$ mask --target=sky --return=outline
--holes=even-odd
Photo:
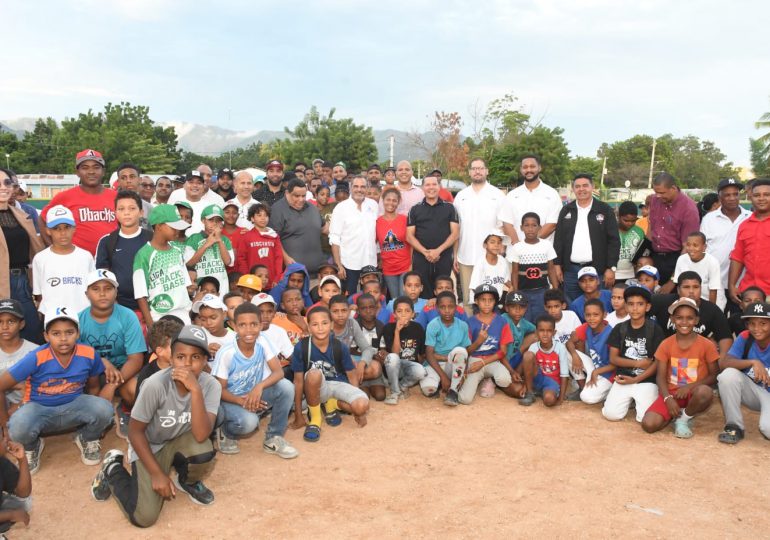
[[[770,108],[770,62],[766,44],[766,23],[770,18],[769,1],[557,0],[464,1],[394,0],[371,2],[367,0],[221,0],[214,2],[163,0],[0,0],[3,41],[1,49],[0,119],[51,116],[59,120],[121,100],[149,106],[151,118],[158,122],[190,122],[242,131],[275,130],[296,125],[313,105],[378,129],[427,130],[433,111],[458,111],[464,118],[463,134],[473,133],[473,110],[483,110],[490,101],[512,92],[525,111],[548,127],[561,126],[572,154],[593,156],[600,145],[640,134],[685,136],[691,134],[714,142],[738,166],[749,165],[748,138],[760,136],[753,123]]]

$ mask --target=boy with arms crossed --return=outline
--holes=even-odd
[[[420,382],[428,374],[421,362],[425,352],[425,331],[422,326],[413,320],[414,315],[412,300],[406,296],[401,296],[394,300],[393,308],[396,321],[388,324],[384,327],[382,340],[387,354],[384,364],[391,393],[385,400],[385,404],[396,405],[400,399],[405,399],[408,395],[408,388]]]

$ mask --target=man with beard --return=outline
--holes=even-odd
[[[539,237],[552,242],[558,216],[562,206],[561,198],[556,190],[544,183],[540,177],[542,168],[538,157],[529,153],[521,159],[520,174],[524,179],[524,183],[508,193],[504,202],[501,206],[499,217],[503,224],[503,231],[511,240],[512,245],[523,239],[521,224],[522,216],[528,212],[536,212],[540,218],[541,227]]]
[[[264,204],[271,206],[278,201],[283,199],[285,191],[282,186],[282,182],[284,174],[284,167],[281,161],[277,160],[271,160],[266,167],[266,176],[267,182],[264,188],[254,194],[255,200]]]
[[[371,186],[376,185],[380,185],[382,178],[382,171],[380,166],[376,163],[369,166],[366,173],[368,184]]]
[[[289,184],[285,192],[285,196],[275,202],[271,209],[269,225],[280,236],[283,248],[285,266],[296,262],[303,264],[309,272],[315,273],[317,269],[326,259],[321,248],[321,244],[319,240],[324,223],[317,208],[306,201],[306,187],[302,181],[295,178]]]
[[[331,186],[333,181],[332,172],[334,165],[333,163],[328,161],[324,161],[321,166],[321,171],[320,175],[323,184],[327,186]],[[333,196],[333,189],[331,193]]]
[[[172,180],[166,176],[162,176],[157,179],[155,186],[155,192],[151,201],[150,202],[154,204],[166,204],[173,189]]]
[[[226,201],[233,199],[236,195],[233,185],[234,179],[234,174],[232,170],[228,168],[222,168],[217,175],[217,181],[216,185],[213,189],[213,191],[222,197]]]

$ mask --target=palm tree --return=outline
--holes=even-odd
[[[770,148],[770,112],[765,112],[755,124],[755,128],[758,129],[769,130],[757,139],[759,141],[769,146]]]

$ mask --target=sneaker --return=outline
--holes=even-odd
[[[433,399],[437,399],[439,398],[441,393],[441,389],[439,388],[433,392],[433,393],[426,396],[427,397]]]
[[[220,427],[217,431],[217,438],[218,442],[219,450],[222,454],[231,455],[240,453],[239,443],[237,439],[231,439],[225,436],[224,432]]]
[[[293,447],[281,436],[272,436],[264,441],[263,445],[263,449],[266,453],[275,454],[284,459],[291,459],[296,458],[300,453]]]
[[[388,405],[397,405],[399,400],[401,399],[401,392],[395,393],[392,392],[385,398],[384,403]]]
[[[479,395],[484,398],[490,398],[494,397],[496,388],[495,381],[491,378],[486,378],[481,382],[480,388]]]
[[[122,451],[116,449],[112,449],[107,452],[102,462],[102,466],[92,482],[91,489],[91,494],[96,501],[102,502],[108,500],[111,495],[111,491],[107,479],[107,475],[110,468],[114,465],[122,462],[124,455]]]
[[[405,399],[409,397],[410,396],[410,392],[409,387],[404,386],[400,386],[400,399]]]
[[[100,440],[90,441],[83,441],[82,437],[79,433],[75,438],[75,443],[81,451],[81,460],[84,464],[93,466],[94,465],[98,465],[101,461],[100,444]]]
[[[444,400],[445,405],[453,407],[459,405],[458,395],[456,391],[452,389],[450,389],[447,394]]]
[[[565,396],[566,401],[581,401],[580,395],[581,391],[579,388],[569,393]]]
[[[518,403],[523,406],[531,406],[535,401],[535,395],[531,392],[527,392],[524,397],[518,399]]]
[[[115,417],[116,435],[120,438],[124,440],[128,440],[128,427],[130,416],[123,408],[122,402],[119,402],[115,408]]]
[[[691,429],[691,426],[689,421],[679,417],[674,422],[674,435],[678,438],[688,439],[692,437],[693,433]]]
[[[39,438],[37,447],[35,450],[27,451],[25,450],[26,457],[30,474],[35,474],[38,470],[40,466],[40,458],[43,450],[45,446],[44,438]]]
[[[173,481],[176,486],[187,494],[193,503],[201,505],[212,505],[215,499],[213,492],[204,485],[200,480],[193,483],[183,483],[180,481],[178,476],[175,476]]]

